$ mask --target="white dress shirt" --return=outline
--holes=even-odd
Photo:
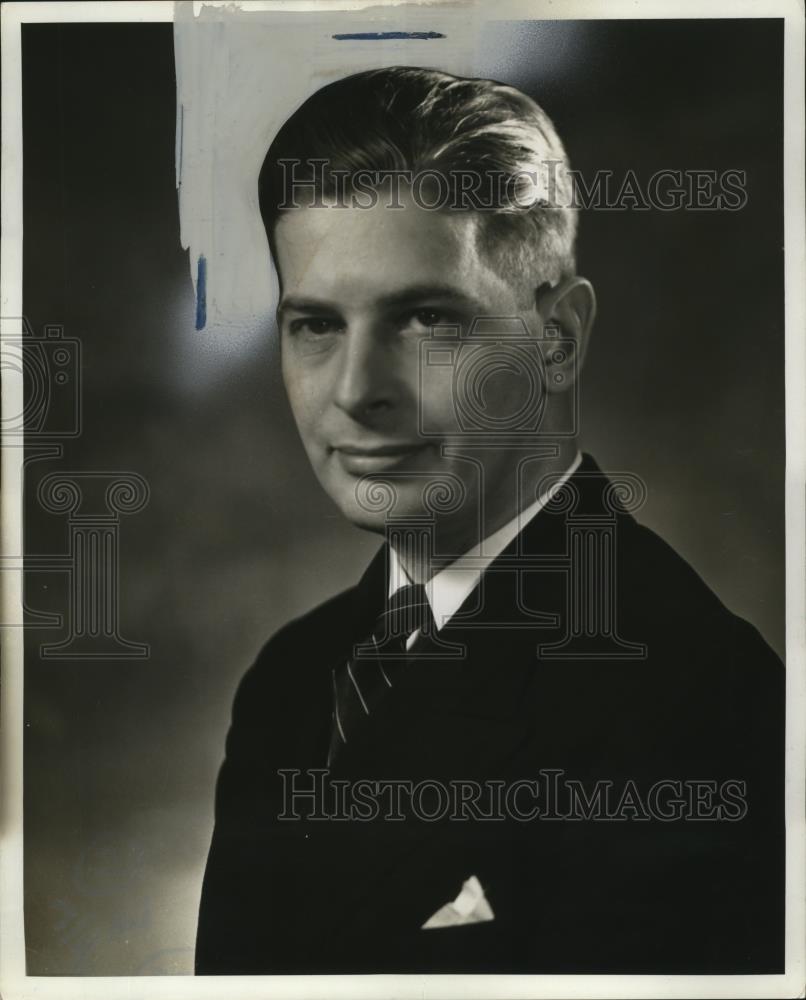
[[[425,592],[430,605],[436,629],[440,630],[459,609],[478,584],[482,573],[507,547],[513,540],[538,513],[555,492],[575,473],[583,457],[577,452],[575,459],[565,473],[531,504],[503,526],[452,563],[435,574],[425,585]],[[391,547],[389,569],[389,597],[411,582],[394,548]],[[418,629],[408,639],[407,648],[411,647],[419,633]]]

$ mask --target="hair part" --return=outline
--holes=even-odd
[[[269,148],[259,176],[259,206],[276,261],[273,232],[280,215],[296,202],[290,186],[301,181],[312,185],[320,198],[333,197],[355,175],[431,172],[445,178],[453,200],[444,210],[476,211],[480,217],[477,236],[479,247],[502,276],[528,281],[532,289],[546,282],[553,284],[574,273],[577,219],[570,168],[565,150],[550,119],[534,100],[512,86],[490,80],[457,77],[441,71],[412,67],[393,67],[360,72],[325,86],[309,97],[285,122]],[[494,200],[457,202],[456,179],[477,174]],[[288,163],[297,164],[289,180]]]

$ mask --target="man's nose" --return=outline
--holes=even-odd
[[[366,420],[394,406],[398,395],[396,366],[392,357],[392,347],[384,333],[370,324],[350,328],[343,342],[334,399],[336,405],[356,420]]]

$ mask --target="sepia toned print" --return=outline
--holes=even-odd
[[[4,5],[3,330],[2,708],[4,841],[0,855],[0,989],[7,996],[327,996],[794,995],[802,967],[802,619],[798,365],[802,290],[792,271],[804,235],[792,165],[803,132],[790,74],[802,55],[802,19],[783,2],[752,14],[650,8],[555,11],[521,2],[333,4]]]

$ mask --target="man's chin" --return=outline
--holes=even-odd
[[[380,516],[376,515],[372,515],[360,510],[351,509],[347,510],[340,508],[342,513],[347,521],[353,526],[364,531],[379,535],[385,535],[387,531],[388,517],[385,515]]]
[[[391,510],[367,510],[365,506],[358,504],[354,500],[350,503],[339,503],[339,508],[346,519],[357,528],[379,534],[386,534],[388,526],[407,521],[409,518],[422,522],[429,519],[422,507],[402,505],[396,506]]]
[[[360,529],[379,534],[385,534],[389,525],[402,524],[410,519],[420,523],[432,521],[435,513],[424,504],[420,491],[401,490],[391,483],[381,480],[365,480],[358,487],[333,498],[344,516],[349,522]]]

